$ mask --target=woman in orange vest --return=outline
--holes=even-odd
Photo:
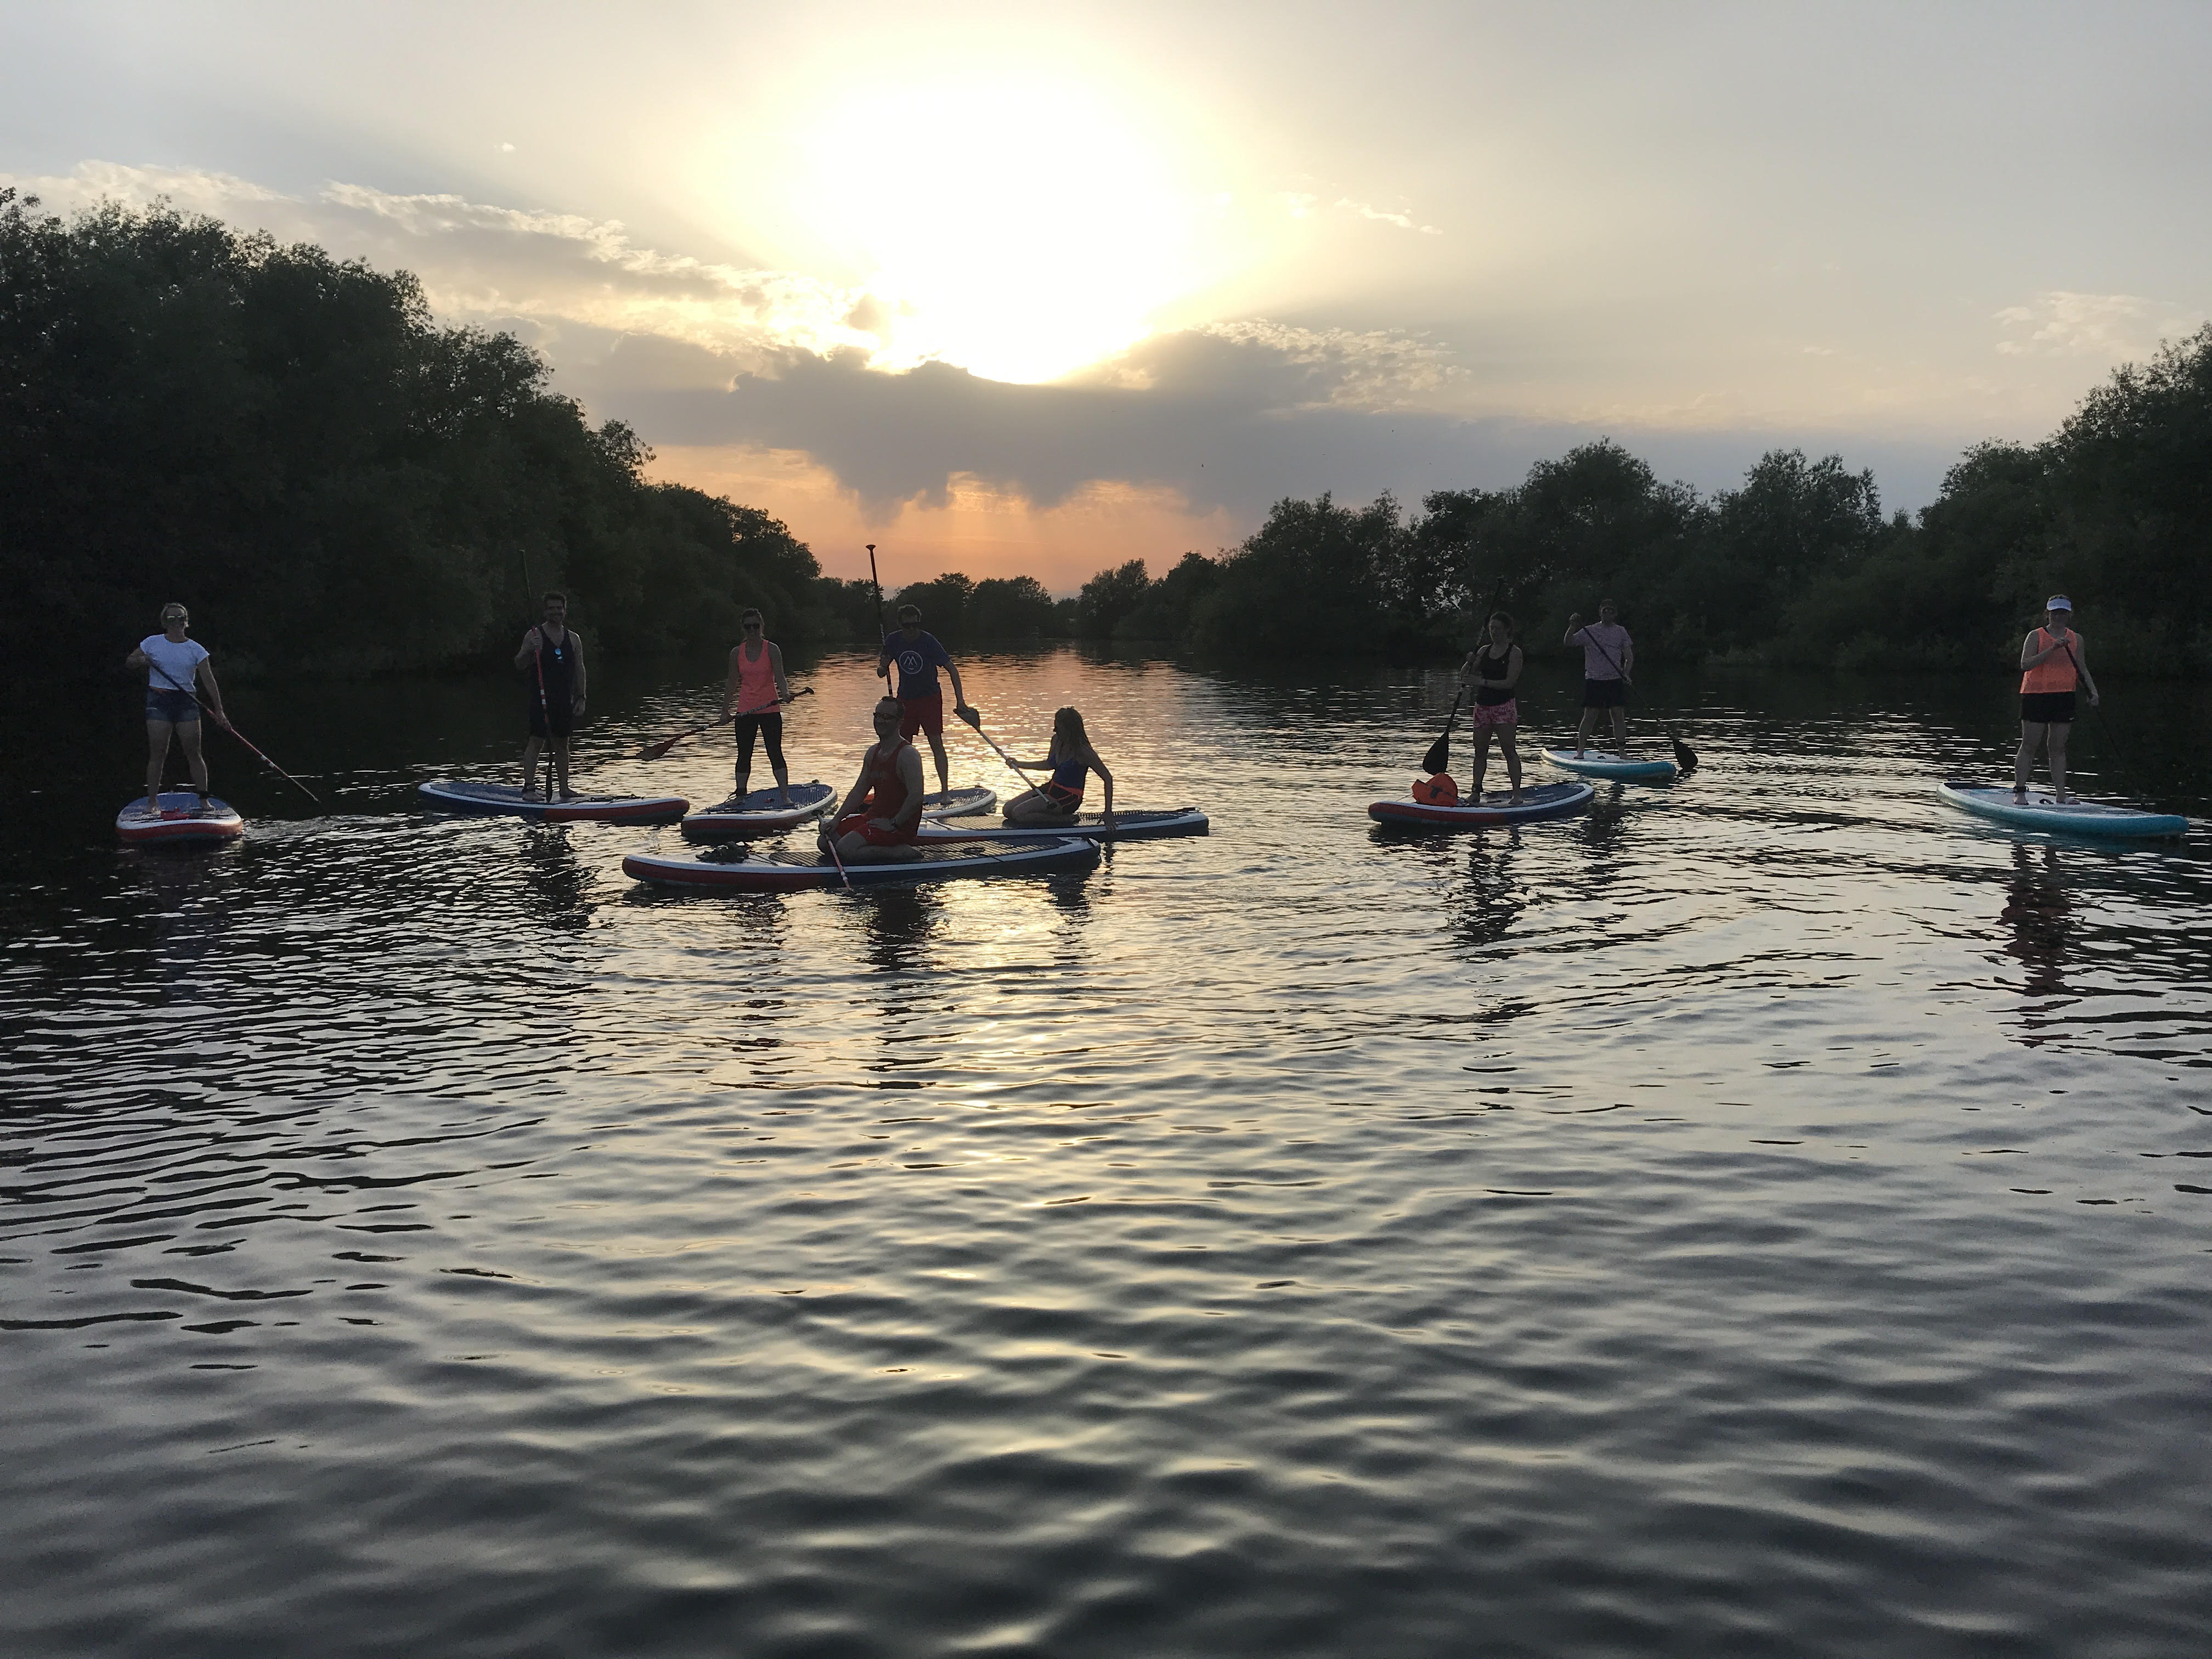
[[[2059,802],[2074,799],[2066,789],[2066,743],[2076,710],[2076,687],[2086,690],[2092,707],[2100,701],[2087,664],[2085,642],[2069,626],[2073,611],[2070,599],[2061,593],[2047,600],[2045,623],[2026,638],[2021,651],[2021,713],[2022,738],[2015,757],[2015,799],[2024,801],[2037,749],[2046,748],[2053,794]]]

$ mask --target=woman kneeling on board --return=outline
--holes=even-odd
[[[824,854],[833,851],[847,863],[910,861],[923,856],[914,841],[923,804],[924,782],[918,750],[899,733],[902,711],[896,697],[884,696],[875,706],[872,720],[877,739],[866,753],[858,779],[840,808],[833,823],[818,833],[817,841]]]
[[[149,751],[143,815],[159,818],[162,778],[173,732],[183,748],[200,814],[210,814],[210,775],[202,747],[202,697],[208,714],[217,724],[228,726],[207,649],[188,637],[189,615],[184,605],[172,602],[161,611],[162,633],[147,636],[125,659],[126,666],[147,674],[146,718]]]
[[[2053,795],[2061,803],[2073,800],[2067,789],[2066,745],[2076,710],[2076,685],[2085,690],[2093,708],[2100,702],[2087,665],[2086,647],[2081,635],[2069,628],[2072,617],[2071,599],[2061,593],[2048,599],[2045,623],[2025,639],[2021,652],[2021,740],[2015,757],[2014,799],[2025,801],[2030,774],[2038,748],[2046,748]]]
[[[1036,769],[1051,769],[1052,775],[1041,787],[1030,789],[1006,804],[1002,813],[1006,823],[1042,828],[1073,823],[1080,810],[1087,774],[1095,771],[1104,784],[1103,815],[1109,823],[1113,817],[1113,775],[1089,743],[1080,711],[1070,705],[1055,711],[1053,735],[1047,757],[1036,762],[1016,762],[1016,766]]]
[[[1512,640],[1513,617],[1500,610],[1488,617],[1486,641],[1468,658],[1460,672],[1462,683],[1474,690],[1474,705],[1469,715],[1474,752],[1470,801],[1480,802],[1491,738],[1495,732],[1505,763],[1512,806],[1522,805],[1521,763],[1516,744],[1517,712],[1516,689],[1525,663],[1524,653]]]

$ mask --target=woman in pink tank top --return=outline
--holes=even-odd
[[[756,738],[763,741],[776,786],[775,805],[789,807],[788,773],[781,745],[781,705],[791,701],[780,647],[764,638],[764,623],[761,611],[750,608],[743,613],[744,641],[732,649],[721,719],[734,718],[737,755],[732,807],[747,794]]]
[[[2047,600],[2045,623],[2025,639],[2021,652],[2021,739],[2015,757],[2014,799],[2024,802],[2036,751],[2046,748],[2054,798],[2063,802],[2074,799],[2066,789],[2066,744],[2076,712],[2076,690],[2085,690],[2093,707],[2100,700],[2088,672],[2085,641],[2070,627],[2073,612],[2069,598],[2061,593]]]

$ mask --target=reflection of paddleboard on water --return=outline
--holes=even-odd
[[[969,816],[988,812],[997,805],[997,798],[994,790],[980,786],[972,786],[963,788],[933,793],[923,797],[922,817],[926,818],[944,818]]]
[[[1522,805],[1511,805],[1510,792],[1488,792],[1479,800],[1449,805],[1427,803],[1407,799],[1374,802],[1368,809],[1370,817],[1381,823],[1430,828],[1470,828],[1561,817],[1580,812],[1589,806],[1595,793],[1590,784],[1559,782],[1522,789]]]
[[[2024,800],[2016,800],[2012,788],[2005,786],[1982,786],[1955,779],[1942,784],[1938,792],[1945,800],[1971,813],[2021,828],[2104,836],[2148,837],[2180,836],[2187,830],[2187,820],[2184,817],[2082,800],[2060,801],[2047,790],[2029,790]]]
[[[1604,753],[1592,749],[1578,758],[1572,750],[1553,748],[1541,750],[1544,758],[1556,768],[1582,775],[1624,781],[1652,782],[1671,782],[1678,776],[1678,768],[1673,761],[1649,757]]]
[[[1076,836],[1097,841],[1127,841],[1208,835],[1210,823],[1205,813],[1195,806],[1168,810],[1145,810],[1117,812],[1109,823],[1102,814],[1081,814],[1071,823],[1021,825],[1010,823],[980,828],[955,827],[926,822],[917,830],[916,841],[927,844]]]
[[[632,823],[661,822],[683,817],[689,801],[675,796],[627,797],[576,795],[566,799],[548,799],[542,793],[514,786],[435,779],[417,787],[424,803],[450,811],[514,815],[548,823],[599,822]]]
[[[828,785],[817,781],[791,786],[787,793],[790,805],[776,805],[776,789],[768,787],[686,815],[681,822],[684,836],[701,840],[732,839],[769,835],[787,830],[829,812],[837,802],[835,793]]]
[[[1027,843],[957,842],[925,846],[919,860],[879,863],[846,862],[842,872],[828,855],[812,859],[764,857],[735,846],[685,858],[641,852],[624,858],[623,872],[635,879],[660,884],[750,892],[779,892],[840,887],[848,877],[852,886],[884,885],[1005,874],[1039,874],[1088,869],[1100,860],[1098,842],[1072,837],[1054,837]]]
[[[158,796],[158,812],[148,815],[143,796],[126,805],[116,817],[117,833],[125,842],[135,845],[209,843],[234,841],[243,835],[243,817],[229,805],[210,796],[205,813],[199,811],[199,797],[189,792],[171,792]]]

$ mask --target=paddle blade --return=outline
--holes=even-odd
[[[1698,756],[1685,741],[1669,732],[1675,763],[1680,774],[1686,775],[1695,770],[1698,764]]]
[[[675,744],[687,738],[696,735],[705,728],[694,728],[647,744],[635,752],[635,759],[656,759],[665,757]]]
[[[1445,772],[1449,766],[1449,728],[1446,732],[1439,737],[1422,757],[1421,767],[1425,775],[1433,775]]]

